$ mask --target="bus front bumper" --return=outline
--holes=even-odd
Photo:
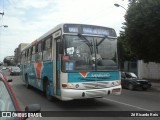
[[[95,98],[99,98],[104,97],[108,95],[120,95],[121,93],[121,86],[117,86],[109,88],[97,89],[84,90],[72,89],[62,89],[61,94],[61,100],[68,101],[66,100],[80,99]]]

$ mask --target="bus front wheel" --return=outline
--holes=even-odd
[[[45,83],[45,94],[48,100],[51,101],[53,100],[53,97],[51,95],[51,89],[50,91],[51,87],[49,80],[48,79]]]

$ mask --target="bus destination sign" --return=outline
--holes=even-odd
[[[63,28],[64,28],[64,33],[76,33],[85,34],[100,35],[111,36],[116,37],[116,34],[114,29],[110,28],[97,26],[87,25],[73,24],[65,24]]]
[[[93,28],[85,27],[83,29],[83,33],[86,34],[90,34],[103,35],[109,35],[109,30],[97,28]]]

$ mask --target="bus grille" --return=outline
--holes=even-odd
[[[98,82],[94,83],[82,83],[85,90],[86,89],[101,89],[111,87],[109,83],[110,82]]]

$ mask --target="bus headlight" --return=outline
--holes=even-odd
[[[79,88],[79,84],[68,83],[67,85],[67,83],[63,83],[62,86],[64,88],[74,89],[75,88]]]
[[[75,87],[78,88],[79,88],[79,84],[76,84]]]
[[[68,88],[74,88],[74,84],[70,83],[68,84]]]
[[[119,85],[121,85],[121,81],[116,81],[116,83],[117,87]]]

